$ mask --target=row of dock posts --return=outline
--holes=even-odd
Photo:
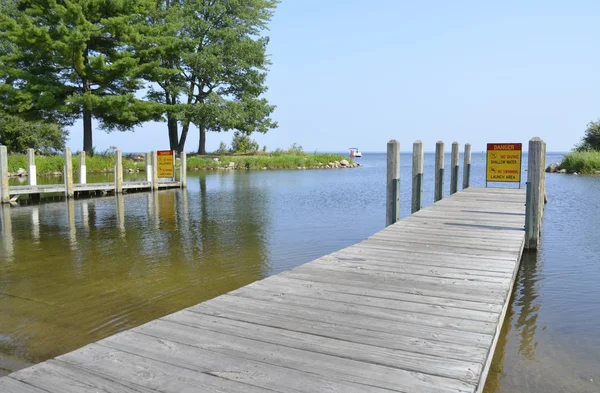
[[[386,227],[400,220],[400,143],[396,140],[390,140],[387,145],[387,186],[386,209]],[[423,206],[424,149],[422,141],[414,141],[413,146],[412,169],[412,189],[411,214],[419,211]],[[443,198],[445,162],[444,151],[444,142],[436,142],[435,160],[434,189],[434,201],[437,202]],[[458,192],[459,169],[459,159],[460,155],[458,142],[452,143],[451,166],[450,195]],[[466,143],[464,153],[463,189],[468,188],[470,184],[471,154],[471,145]]]
[[[544,141],[537,137],[529,140],[526,192],[525,237],[525,250],[535,250],[539,247],[541,231],[541,223],[545,204],[547,200],[545,184],[545,168],[546,146]],[[387,145],[386,213],[386,227],[400,220],[400,143],[396,140],[390,140]],[[412,189],[411,214],[423,208],[423,174],[424,150],[422,141],[414,141],[413,146],[412,169]],[[434,203],[443,199],[445,160],[444,142],[438,141],[436,145],[435,155],[434,194]],[[459,166],[460,153],[458,141],[452,143],[450,171],[451,169],[450,191],[451,195],[458,192]],[[468,142],[464,148],[463,180],[462,189],[470,187],[471,167],[471,146]]]
[[[63,172],[66,198],[73,198],[75,194],[75,184],[88,184],[87,179],[86,152],[80,152],[79,155],[78,183],[74,179],[74,175],[71,148],[66,148],[64,152],[64,162]],[[10,203],[10,193],[8,173],[8,156],[6,146],[0,146],[0,203]],[[145,155],[146,172],[147,176],[146,181],[150,183],[150,190],[158,190],[159,184],[157,158],[157,152],[154,151]],[[122,152],[117,149],[114,154],[114,192],[120,195],[123,191],[123,167]],[[35,162],[35,149],[27,149],[28,173],[28,185],[33,187],[37,186],[37,170]],[[185,188],[187,184],[187,161],[186,152],[179,153],[180,163],[180,187]]]

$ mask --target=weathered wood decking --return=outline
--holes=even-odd
[[[54,359],[20,371],[0,379],[0,392],[55,393],[106,392],[344,392],[481,392],[508,304],[524,243],[525,190],[471,188],[443,200],[387,228],[364,241],[291,270],[252,284],[222,296],[110,337]]]

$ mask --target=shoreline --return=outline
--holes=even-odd
[[[223,170],[297,170],[354,168],[362,166],[350,158],[337,154],[282,154],[234,155],[208,155],[204,156],[190,155],[187,159],[187,171],[193,172]],[[60,155],[36,156],[36,171],[38,176],[54,177],[63,176],[64,157]],[[114,155],[96,155],[86,157],[87,174],[105,174],[114,172]],[[19,178],[28,177],[27,170],[28,166],[27,157],[21,154],[10,154],[8,158],[8,178]],[[145,156],[141,155],[123,156],[123,173],[146,173]],[[79,173],[79,155],[73,155],[73,173]],[[176,159],[176,167],[179,168],[179,159]]]

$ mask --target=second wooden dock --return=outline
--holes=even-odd
[[[263,392],[482,392],[508,305],[524,244],[525,190],[469,188],[422,210],[390,226],[364,241],[291,270],[254,283],[227,294],[110,337],[54,359],[0,378],[0,392],[55,393],[104,392],[238,392],[242,393]]]

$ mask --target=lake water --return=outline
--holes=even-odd
[[[200,302],[358,242],[385,227],[385,154],[365,154],[360,169],[189,173],[187,191],[176,190],[16,207],[0,209],[0,375],[56,356],[102,338]],[[544,218],[541,251],[525,256],[485,392],[600,392],[600,196],[600,177],[547,175],[548,203]],[[401,216],[408,216],[410,205],[411,154],[401,154]],[[425,205],[433,202],[433,154],[425,155]],[[474,186],[485,185],[485,163],[480,153],[473,153],[472,182]],[[548,162],[560,161],[561,154],[549,154]],[[99,176],[96,181],[107,181],[109,176]],[[447,169],[446,192],[450,183]]]

